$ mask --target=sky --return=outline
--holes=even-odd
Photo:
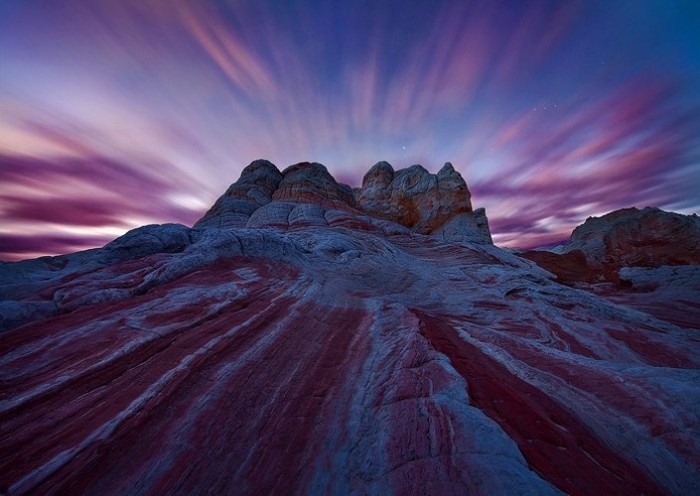
[[[550,246],[563,240],[588,217],[631,206],[652,206],[685,213],[700,212],[700,4],[692,0],[445,1],[241,0],[217,1],[142,0],[0,0],[0,260],[15,260],[100,246],[135,226],[176,221],[191,226],[252,160],[265,157],[281,168],[300,161],[321,161],[338,180],[357,187],[372,164],[385,159],[397,169],[419,163],[434,173],[449,160],[468,182],[474,207],[485,207],[495,244],[512,247]]]

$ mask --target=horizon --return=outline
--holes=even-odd
[[[265,157],[281,169],[305,160],[323,163],[336,180],[356,187],[372,164],[385,159],[397,170],[418,163],[434,174],[448,160],[464,176],[475,208],[485,207],[495,245],[513,248],[547,247],[562,242],[587,218],[623,208],[648,206],[685,214],[700,212],[700,9],[690,1],[557,2],[553,1],[440,2],[352,2],[210,1],[198,3],[130,0],[122,2],[0,2],[0,207],[0,260],[12,261],[99,247],[133,228],[146,224],[176,222],[191,226],[254,159]]]
[[[550,241],[543,245],[521,246],[499,246],[502,248],[508,248],[516,250],[540,250],[547,251],[565,244],[570,240],[571,231],[566,237],[556,240]],[[578,225],[582,225],[586,220],[602,217],[621,210],[635,209],[640,210],[651,208],[658,209],[658,207],[648,205],[643,207],[623,207],[614,211],[605,212],[597,215],[591,215],[581,221]],[[0,262],[15,262],[37,258],[45,256],[57,256],[70,254],[71,252],[66,253],[58,253],[55,255],[38,255],[38,257],[28,258],[5,259],[0,259]],[[298,164],[307,163],[313,161],[305,161],[281,167],[273,163],[281,173],[287,168]],[[344,184],[353,188],[358,187],[362,185],[362,181],[358,184],[343,183],[342,181],[336,181],[340,184]],[[190,223],[193,224],[205,214],[209,207],[199,214],[195,220]],[[76,250],[80,251],[97,248],[101,248],[104,245],[100,245]],[[105,243],[109,243],[122,235],[120,235],[112,239],[108,239]],[[422,167],[422,164],[411,164],[411,166],[417,165]],[[272,162],[264,158],[257,159]],[[393,168],[397,172],[402,169]],[[475,209],[480,208],[478,205],[474,206]],[[687,215],[697,215],[697,213],[692,213]],[[384,161],[388,163],[393,166],[392,162]],[[136,229],[144,226],[138,226],[133,229]],[[192,227],[192,225],[184,225],[187,227]],[[577,227],[573,226],[572,231]],[[498,243],[493,242],[498,247]],[[234,184],[238,179],[231,183]],[[665,210],[667,213],[672,211]]]

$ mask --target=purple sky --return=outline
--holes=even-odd
[[[358,186],[368,167],[383,159],[400,168],[419,162],[433,172],[451,160],[472,189],[474,207],[486,207],[496,244],[527,247],[559,242],[587,217],[626,206],[653,206],[688,213],[700,210],[700,9],[693,0],[471,1],[200,1],[152,0],[76,1],[0,0],[0,259],[13,260],[98,246],[131,228],[148,223],[172,222],[193,223],[254,158],[268,158],[282,168],[299,161],[322,161],[339,180]]]

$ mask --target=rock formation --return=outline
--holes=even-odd
[[[570,284],[581,282],[619,281],[619,270],[625,267],[657,267],[663,265],[700,265],[700,219],[695,215],[684,215],[647,207],[642,210],[631,208],[614,211],[599,218],[591,217],[573,231],[568,242],[554,251],[532,250],[519,253],[522,257],[534,261],[557,275],[559,282]]]
[[[266,160],[256,160],[244,168],[238,181],[230,186],[227,190],[216,202],[203,218],[199,220],[195,227],[244,227],[252,213],[261,207],[271,202],[273,195],[282,179],[282,175],[272,163]]]
[[[320,164],[297,164],[281,173],[270,162],[256,160],[193,229],[178,225],[147,226],[134,230],[97,250],[0,265],[1,362],[0,431],[0,485],[8,494],[486,494],[490,495],[693,494],[700,479],[700,343],[695,330],[680,318],[673,322],[558,282],[551,273],[487,242],[485,216],[472,210],[468,188],[449,165],[434,177],[416,166],[396,173],[385,162],[375,165],[356,192],[336,182]],[[643,285],[649,273],[619,274]],[[663,277],[685,278],[681,267]]]
[[[447,162],[437,175],[431,174],[418,164],[395,172],[390,164],[383,162],[376,163],[364,177],[362,187],[353,191],[349,186],[337,183],[322,164],[305,162],[290,166],[281,173],[269,161],[259,160],[245,168],[239,180],[237,180],[194,227],[258,227],[280,225],[329,225],[325,215],[326,211],[351,213],[369,223],[384,220],[406,227],[413,232],[437,236],[445,240],[459,240],[480,243],[492,243],[484,209],[472,210],[469,190],[461,175]]]
[[[556,275],[558,282],[587,290],[616,302],[642,310],[664,320],[687,327],[700,329],[700,237],[700,220],[697,216],[666,212],[656,208],[629,208],[612,212],[599,218],[591,217],[574,230],[568,243],[555,252],[533,250],[520,253],[522,257],[532,261]]]
[[[395,172],[388,162],[379,162],[369,170],[363,179],[362,188],[357,191],[357,202],[361,209],[370,215],[389,220],[406,226],[419,233],[426,234],[435,234],[452,239],[460,235],[473,242],[492,242],[484,210],[472,211],[470,193],[464,180],[448,161],[436,176],[431,174],[421,166],[417,165]]]
[[[700,218],[694,215],[689,216],[668,212],[655,208],[646,208],[642,210],[630,208],[616,211],[598,218],[594,217],[588,219],[574,230],[564,252],[582,250],[593,267],[615,267],[700,264]]]

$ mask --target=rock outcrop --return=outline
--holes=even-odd
[[[581,225],[575,228],[568,242],[555,251],[533,250],[519,254],[545,267],[560,277],[560,281],[565,283],[582,282],[618,281],[620,269],[624,267],[657,267],[663,265],[700,265],[700,219],[695,215],[684,215],[648,207],[642,210],[632,208],[615,211],[598,218],[590,217]]]
[[[581,225],[575,228],[568,243],[555,252],[533,250],[520,253],[522,257],[532,261],[556,275],[558,282],[585,289],[619,303],[640,309],[666,321],[693,328],[700,328],[700,231],[700,220],[697,216],[666,212],[656,208],[630,208],[612,212],[599,218],[589,218]]]
[[[272,201],[272,197],[283,177],[275,165],[266,160],[256,160],[244,168],[238,181],[230,186],[225,193],[221,196],[207,213],[196,223],[194,227],[245,227],[248,219],[256,210]]]
[[[684,215],[647,207],[641,210],[634,208],[624,209],[612,212],[599,218],[594,217],[587,219],[585,223],[575,228],[568,243],[564,248],[563,253],[580,250],[585,254],[591,266],[616,268],[638,266],[679,265],[700,264],[700,218],[694,215]]]
[[[453,167],[451,163],[446,163],[436,176],[431,174],[420,165],[415,165],[395,172],[388,162],[379,162],[373,166],[363,178],[362,188],[357,191],[357,203],[363,211],[373,216],[393,221],[408,227],[421,234],[432,234],[449,222],[470,229],[475,229],[490,241],[490,234],[482,214],[472,215],[471,195],[463,178]],[[470,218],[467,223],[459,223],[456,218]]]
[[[97,250],[0,265],[0,364],[0,486],[7,494],[486,494],[490,495],[693,494],[700,479],[700,340],[686,317],[658,319],[641,304],[629,305],[557,283],[551,273],[490,243],[468,241],[464,229],[480,226],[479,214],[471,210],[468,189],[449,169],[434,177],[415,167],[394,173],[386,164],[376,166],[358,193],[336,183],[319,164],[299,164],[281,173],[267,161],[256,161],[193,229],[177,225],[147,226],[132,231]],[[642,289],[656,274],[624,271],[619,276]],[[697,276],[681,267],[662,277],[687,281]],[[401,200],[414,206],[410,219],[391,206]]]
[[[325,211],[355,212],[357,219],[385,220],[407,228],[414,233],[437,236],[445,240],[481,243],[492,243],[485,211],[481,208],[473,212],[467,184],[449,162],[436,174],[431,174],[418,164],[396,172],[386,161],[375,164],[364,177],[362,188],[353,189],[336,181],[322,164],[305,162],[290,166],[281,173],[269,161],[257,160],[245,169],[240,177],[194,227],[261,227],[265,226],[326,225]]]

